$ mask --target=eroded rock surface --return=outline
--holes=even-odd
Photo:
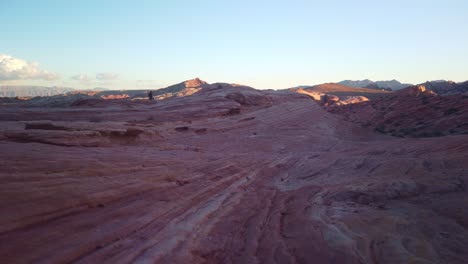
[[[389,137],[344,120],[340,116],[329,113],[307,96],[291,92],[259,91],[246,87],[215,83],[192,95],[153,103],[113,100],[61,108],[23,108],[12,105],[0,105],[0,255],[4,263],[342,263],[465,263],[468,258],[468,194],[466,188],[468,165],[468,135],[462,135],[420,139]]]
[[[382,133],[400,137],[435,137],[447,135],[468,134],[468,95],[460,94],[440,96],[436,94],[422,85],[405,88],[390,95],[385,96],[366,102],[359,102],[352,104],[344,104],[340,105],[336,104],[327,107],[328,111],[344,116],[346,120],[359,124]]]

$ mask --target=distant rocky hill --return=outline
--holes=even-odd
[[[47,96],[51,96],[60,94],[64,94],[74,90],[73,88],[65,87],[53,87],[37,86],[15,85],[2,85],[0,88],[0,97],[26,97]]]
[[[173,85],[169,86],[168,87],[156,90],[153,92],[159,95],[170,93],[172,93],[172,94],[190,90],[193,89],[199,89],[208,84],[207,82],[203,81],[198,78],[193,79],[189,80]]]
[[[200,78],[197,78],[189,80],[183,82],[160,89],[153,91],[154,96],[155,95],[156,99],[164,99],[172,97],[180,97],[190,95],[198,92],[203,88],[208,86],[208,83],[199,79]]]
[[[161,100],[173,97],[178,97],[190,95],[195,93],[199,91],[204,87],[208,86],[208,83],[199,79],[200,78],[196,78],[173,85],[164,88],[153,90],[153,96],[157,99]],[[145,100],[147,97],[148,90],[118,90],[96,91],[98,92],[90,91],[75,91],[70,94],[84,94],[104,99],[116,99],[131,98],[136,99],[140,98]]]
[[[429,81],[421,84],[419,84],[424,86],[425,88],[430,90],[434,92],[439,95],[443,95],[458,94],[468,93],[468,81],[466,81],[461,83],[457,83],[452,81]]]
[[[339,84],[351,87],[362,88],[376,89],[393,90],[397,90],[405,88],[411,86],[411,84],[402,83],[396,80],[384,81],[375,81],[375,82],[368,79],[364,79],[366,80],[359,80],[355,81],[351,80],[345,80],[337,83]]]

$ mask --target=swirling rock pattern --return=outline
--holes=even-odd
[[[13,105],[0,106],[0,213],[0,254],[3,263],[341,263],[465,263],[468,258],[468,215],[466,183],[468,167],[468,135],[418,139],[389,137],[344,121],[341,117],[327,112],[307,96],[290,92],[257,91],[243,86],[214,85],[190,96],[170,99],[157,103],[141,102],[112,102],[61,108],[20,108]]]

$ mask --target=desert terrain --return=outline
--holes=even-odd
[[[107,100],[82,97],[59,104],[42,100],[40,104],[3,100],[0,106],[0,254],[2,263],[466,263],[468,256],[468,136],[462,123],[453,128],[441,125],[442,132],[433,137],[394,136],[388,131],[376,131],[383,114],[370,103],[337,109],[324,107],[307,94],[290,91],[255,90],[249,87],[225,84],[209,84],[195,80],[186,85],[187,91],[167,99],[154,101],[122,99]],[[439,117],[449,121],[466,122],[466,99],[453,106],[460,110]],[[429,106],[433,100],[441,107],[451,104],[442,99],[428,99],[428,103],[419,97],[401,101],[400,105],[414,105],[413,101]],[[433,119],[422,116],[426,130]],[[384,107],[397,107],[385,99],[377,99],[385,102]],[[399,113],[392,116],[404,125]],[[410,108],[409,115],[420,108]]]

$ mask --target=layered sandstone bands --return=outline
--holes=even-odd
[[[11,105],[0,106],[0,255],[5,263],[359,263],[464,263],[468,257],[468,216],[466,183],[468,135],[459,135],[421,139],[392,137],[376,133],[326,111],[308,96],[291,92],[258,91],[247,87],[223,84],[203,85],[203,89],[189,96],[167,99],[156,104],[118,99],[111,101],[82,101],[74,106],[59,108],[24,108]]]

